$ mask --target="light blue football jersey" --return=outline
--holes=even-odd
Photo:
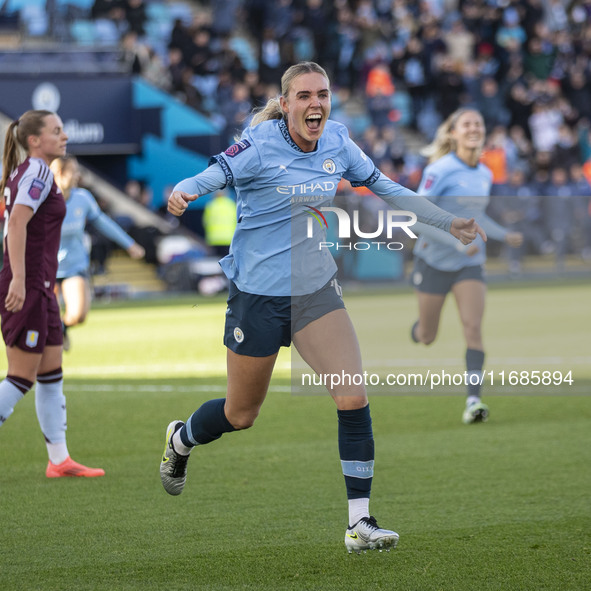
[[[223,271],[242,291],[255,294],[285,296],[312,293],[327,283],[338,269],[329,250],[319,248],[319,243],[325,239],[326,228],[316,221],[310,222],[312,210],[331,205],[341,178],[345,178],[355,186],[367,186],[395,208],[414,211],[420,220],[448,230],[453,217],[381,174],[374,164],[350,138],[346,127],[334,121],[328,120],[314,152],[303,152],[291,138],[285,120],[270,120],[245,129],[240,141],[212,159],[223,169],[227,184],[236,188],[239,218],[229,255],[220,261]],[[188,192],[197,192],[201,185],[183,182],[176,186]]]
[[[418,192],[426,197],[441,208],[459,217],[472,218],[483,228],[488,238],[503,241],[508,230],[500,226],[485,214],[492,184],[492,172],[481,162],[475,167],[471,167],[460,159],[452,152],[442,157],[425,168]],[[486,260],[486,247],[482,238],[478,235],[473,243],[480,249],[472,257],[466,253],[467,249],[457,240],[449,240],[449,236],[434,230],[420,234],[413,251],[414,255],[424,260],[428,265],[443,271],[456,271],[464,267],[482,265]]]
[[[84,188],[73,188],[66,202],[66,214],[62,226],[61,239],[58,254],[58,265],[57,278],[61,279],[70,277],[87,272],[90,264],[89,254],[84,241],[84,232],[87,222],[91,223],[94,227],[106,237],[125,249],[129,248],[135,241],[125,233],[123,229],[105,214],[101,210],[91,193]]]

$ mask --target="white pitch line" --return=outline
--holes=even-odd
[[[162,394],[187,393],[222,393],[226,391],[225,386],[211,384],[190,386],[160,385],[116,385],[112,384],[78,385],[69,387],[65,383],[65,393],[69,395],[77,393],[114,393],[158,393]],[[492,393],[488,393],[488,397],[511,396],[577,396],[589,394],[587,390],[583,390],[575,385],[561,392],[547,392],[553,386],[546,386],[544,390],[528,388],[507,387]],[[370,395],[404,396],[409,395],[418,396],[458,396],[458,392],[450,392],[449,389],[440,392],[419,387],[402,387],[396,386],[395,389],[370,388]],[[329,396],[325,389],[303,388],[299,385],[289,386],[272,386],[268,389],[270,394],[277,393],[289,393],[295,396]]]
[[[585,366],[591,364],[591,357],[582,356],[569,358],[556,356],[550,357],[496,357],[492,356],[486,360],[486,367],[495,366],[503,367],[512,366],[522,366],[526,367],[534,365],[554,365]],[[367,359],[363,361],[363,368],[384,367],[425,367],[432,368],[436,366],[446,367],[453,366],[462,366],[462,361],[460,357],[454,358],[444,358],[430,359],[422,358],[418,359],[414,358],[406,359],[385,359],[379,360]],[[298,364],[294,363],[292,367],[295,369],[303,369],[309,367],[298,360]]]
[[[186,362],[188,363],[166,364],[134,365],[119,364],[115,365],[89,366],[84,366],[69,368],[64,363],[64,374],[67,376],[81,376],[88,377],[92,376],[105,377],[116,375],[118,376],[128,374],[153,377],[156,376],[164,376],[173,377],[179,374],[189,374],[193,375],[200,372],[225,375],[226,371],[226,363],[214,363],[208,364]],[[292,367],[290,363],[277,363],[275,367],[279,370],[288,370]]]
[[[226,363],[195,363],[188,362],[173,364],[127,365],[85,366],[70,368],[65,364],[64,370],[65,376],[103,377],[133,374],[147,377],[162,376],[174,376],[181,374],[211,373],[225,375],[226,371]],[[551,366],[562,365],[570,367],[586,366],[591,365],[591,357],[585,356],[574,357],[570,358],[556,356],[554,357],[491,357],[487,359],[486,367],[512,367]],[[424,367],[442,367],[447,368],[451,367],[462,366],[460,358],[441,358],[435,359],[411,358],[409,359],[367,360],[362,364],[365,369],[376,368],[401,367],[405,368]],[[308,366],[294,360],[293,364],[288,362],[278,362],[274,368],[281,371],[300,370],[309,370]]]
[[[71,385],[69,388],[67,382],[63,385],[66,393],[83,392],[104,392],[108,393],[113,392],[179,393],[212,392],[226,392],[226,386],[214,385],[176,386],[170,384],[166,385],[134,385],[124,384],[120,385],[106,384],[102,384],[90,385],[86,384],[78,385]],[[278,392],[291,392],[292,388],[288,386],[275,386],[271,385],[269,389],[269,393]]]

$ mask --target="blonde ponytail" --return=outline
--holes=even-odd
[[[280,104],[279,98],[275,97],[268,100],[267,104],[263,107],[254,111],[250,126],[253,127],[267,120],[280,119],[284,119],[284,113]]]
[[[11,122],[6,132],[2,158],[2,175],[0,183],[0,199],[4,199],[4,190],[8,179],[13,170],[19,165],[22,155],[20,154],[19,145],[16,135],[16,128],[19,123],[18,119],[15,121]]]
[[[460,108],[453,112],[438,128],[433,141],[420,151],[421,155],[427,157],[430,164],[441,158],[447,154],[456,150],[456,141],[452,138],[451,133],[455,126],[461,115],[468,112],[478,112],[473,109],[467,108]]]

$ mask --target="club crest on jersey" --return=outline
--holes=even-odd
[[[39,200],[42,192],[45,187],[45,183],[39,179],[34,179],[32,182],[28,192],[29,196],[34,200]]]
[[[244,334],[242,330],[238,327],[235,327],[234,331],[233,332],[234,337],[237,343],[242,343],[244,339]]]
[[[326,159],[323,163],[322,167],[324,171],[330,174],[334,173],[336,169],[336,165],[332,159]]]
[[[433,175],[428,175],[425,181],[425,183],[424,187],[426,190],[430,189],[433,185],[436,179],[437,178]]]
[[[31,348],[33,348],[37,346],[39,336],[39,332],[30,330],[31,331],[27,331],[26,341],[26,345]]]
[[[230,146],[224,153],[229,157],[232,158],[252,146],[248,140],[242,140]]]

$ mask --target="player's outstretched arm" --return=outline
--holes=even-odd
[[[218,163],[214,163],[201,173],[193,177],[184,180],[178,183],[173,189],[171,194],[168,199],[167,209],[170,213],[176,216],[181,216],[188,207],[190,202],[194,201],[201,196],[223,188],[227,185],[227,179],[226,175]]]
[[[485,242],[487,239],[486,233],[480,227],[473,218],[468,219],[464,218],[454,218],[454,219],[450,228],[450,233],[464,244],[466,245],[471,243],[475,238],[479,234]]]

